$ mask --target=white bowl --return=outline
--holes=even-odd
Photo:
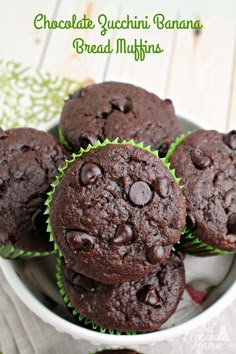
[[[195,328],[203,325],[212,318],[220,313],[236,296],[236,256],[230,255],[222,256],[208,257],[203,259],[199,257],[187,257],[188,266],[187,273],[187,280],[190,276],[191,268],[203,268],[202,277],[204,277],[206,273],[211,266],[219,268],[219,271],[224,268],[223,280],[209,293],[204,301],[203,306],[204,310],[200,311],[199,307],[188,314],[187,320],[182,316],[169,321],[160,330],[155,332],[135,335],[114,335],[93,331],[82,327],[74,323],[73,320],[63,308],[63,302],[57,290],[55,274],[55,255],[41,260],[35,259],[26,261],[18,260],[7,260],[0,257],[0,265],[5,276],[14,291],[25,304],[30,309],[45,322],[55,327],[59,332],[63,332],[71,335],[76,339],[85,339],[96,345],[102,344],[112,346],[126,347],[142,345],[151,345],[157,342],[172,339],[177,336],[185,334]],[[199,127],[180,117],[180,121],[185,132]],[[53,126],[47,126],[47,130],[53,128]]]

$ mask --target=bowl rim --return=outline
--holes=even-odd
[[[74,324],[56,314],[41,303],[27,286],[20,278],[14,268],[13,264],[14,260],[5,259],[0,257],[0,266],[6,279],[20,300],[35,314],[44,322],[54,327],[57,331],[71,335],[75,339],[84,339],[97,345],[102,344],[114,346],[132,346],[154,344],[158,342],[171,340],[178,336],[185,335],[198,327],[202,326],[219,314],[236,298],[236,280],[232,283],[225,293],[220,296],[213,304],[196,316],[176,326],[154,332],[135,335],[115,335],[93,331],[79,326],[78,324]],[[58,118],[56,118],[45,124],[45,123],[38,128],[45,131],[49,131],[58,125]],[[185,122],[193,123],[196,128],[194,129],[203,129],[190,119],[184,118],[188,115],[181,114],[177,114],[177,117]],[[231,265],[236,262],[236,255]]]
[[[224,294],[219,297],[216,302],[211,305],[199,314],[191,319],[183,323],[173,327],[154,332],[128,336],[126,335],[115,335],[93,331],[79,326],[79,325],[72,323],[59,316],[42,304],[33,294],[20,278],[14,269],[12,262],[16,262],[14,261],[0,258],[0,265],[3,272],[11,287],[24,304],[34,313],[45,322],[55,327],[59,331],[70,335],[76,339],[84,339],[95,344],[101,344],[123,346],[133,346],[149,344],[150,345],[162,341],[170,340],[181,335],[185,335],[197,327],[201,327],[203,323],[206,323],[217,315],[234,300],[236,292],[236,281],[232,284]],[[236,261],[234,257],[232,264]]]

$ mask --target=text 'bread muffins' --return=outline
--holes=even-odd
[[[13,258],[24,255],[29,255],[33,252],[46,253],[52,250],[52,245],[49,241],[49,236],[46,230],[46,219],[43,214],[45,209],[44,203],[49,189],[58,172],[58,167],[62,167],[64,163],[64,159],[69,155],[54,137],[47,133],[30,128],[19,128],[6,131],[0,130],[0,254],[5,257]]]
[[[172,253],[168,259],[159,267],[137,281],[126,282],[121,284],[104,284],[77,273],[70,269],[66,268],[63,258],[59,259],[61,263],[57,276],[59,288],[67,306],[74,308],[73,314],[79,319],[81,315],[92,321],[101,328],[109,330],[117,330],[123,332],[149,332],[157,330],[174,313],[183,293],[185,286],[185,274],[184,267],[181,255]]]
[[[126,143],[120,144],[116,142],[107,142],[100,144],[95,148],[90,147],[69,163],[62,172],[62,176],[58,178],[48,199],[49,227],[55,242],[65,259],[67,267],[72,269],[89,277],[105,283],[116,283],[138,279],[154,269],[168,257],[173,246],[180,238],[182,229],[185,223],[185,202],[180,189],[173,176],[156,154],[149,150]]]
[[[219,254],[236,251],[236,131],[232,131],[227,134],[223,134],[213,130],[199,130],[179,140],[179,143],[173,145],[171,153],[167,155],[171,163],[171,167],[175,169],[177,176],[181,178],[181,183],[184,187],[183,192],[186,199],[187,215],[187,235],[182,238],[181,242],[187,251],[195,254],[202,255]]]
[[[143,142],[145,146],[150,145],[153,150],[159,149],[159,156],[164,156],[168,150],[169,146],[181,132],[180,125],[176,117],[172,103],[169,99],[163,100],[151,93],[139,87],[128,84],[116,82],[105,82],[83,88],[71,95],[65,103],[61,114],[59,126],[62,134],[74,151],[79,151],[80,148],[86,148],[88,144],[95,145],[98,139],[102,142],[106,139],[113,140],[118,137],[120,141],[133,139],[137,143]]]

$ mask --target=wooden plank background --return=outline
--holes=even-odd
[[[199,33],[190,30],[186,31],[154,31],[117,31],[112,30],[104,37],[100,36],[99,29],[89,31],[63,30],[34,30],[32,25],[35,15],[40,12],[46,14],[48,18],[64,19],[69,18],[75,13],[82,17],[85,12],[89,18],[96,19],[99,13],[105,13],[112,19],[123,18],[127,14],[141,16],[147,15],[151,18],[158,8],[157,4],[149,7],[150,1],[145,2],[143,6],[132,7],[130,2],[106,2],[105,12],[103,1],[72,0],[68,1],[54,0],[49,1],[45,0],[38,2],[27,0],[17,1],[10,0],[0,3],[0,56],[34,66],[53,73],[80,81],[88,82],[100,82],[106,80],[124,81],[139,85],[157,94],[162,98],[167,97],[172,98],[177,114],[182,115],[207,129],[217,129],[223,131],[236,128],[236,16],[227,19],[222,17],[220,25],[218,19],[210,15],[201,18],[205,28]],[[109,56],[105,55],[78,55],[72,47],[72,40],[77,37],[82,37],[89,43],[106,42],[109,37],[113,43],[119,37],[125,37],[130,44],[136,36],[150,41],[159,43],[165,49],[164,53],[155,55],[147,55],[145,62],[135,62],[132,55],[123,55],[113,54]],[[171,18],[186,18],[182,12],[177,13],[170,8]],[[200,13],[193,13],[191,18],[196,18]],[[168,7],[165,3],[165,14],[168,14]]]

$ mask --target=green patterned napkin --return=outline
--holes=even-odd
[[[21,126],[26,126],[37,127],[49,122],[53,119],[58,118],[65,98],[76,89],[82,85],[77,82],[56,76],[15,62],[11,60],[7,61],[0,59],[0,125],[4,130]]]

